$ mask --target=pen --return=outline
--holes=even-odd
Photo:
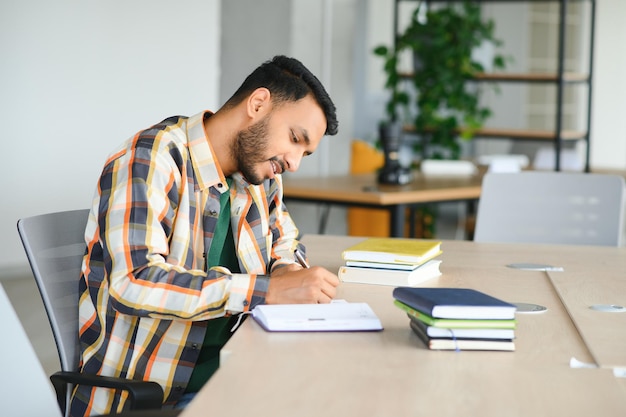
[[[303,255],[299,249],[297,249],[294,251],[294,255],[296,259],[296,260],[301,266],[305,268],[309,268],[309,265]]]

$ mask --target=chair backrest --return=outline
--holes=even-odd
[[[78,325],[78,285],[82,261],[86,247],[84,236],[89,210],[85,209],[45,214],[18,220],[18,231],[37,284],[52,330],[59,356],[62,371],[75,371],[78,366],[79,356]]]
[[[18,317],[3,288],[0,284],[0,334],[6,335],[0,347],[0,367],[4,379],[0,393],[0,404],[2,404],[2,415],[11,416],[38,417],[61,417],[55,394]],[[28,398],[23,397],[27,394]]]
[[[380,237],[389,236],[390,212],[386,209],[355,207],[347,207],[347,231],[349,236],[361,236]],[[384,155],[382,151],[377,149],[370,143],[359,139],[354,139],[351,143],[351,148],[349,172],[356,175],[361,174],[373,173],[384,166]]]
[[[516,173],[487,173],[483,180],[481,194],[478,205],[474,240],[480,242],[509,242],[620,246],[623,233],[624,199],[624,178],[616,175],[546,171],[527,171]]]

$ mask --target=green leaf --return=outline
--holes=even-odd
[[[475,2],[449,3],[440,7],[429,7],[426,11],[426,23],[420,23],[417,18],[421,6],[427,4],[420,1],[414,10],[409,24],[403,32],[398,34],[394,47],[379,46],[374,49],[374,54],[383,58],[383,68],[387,76],[385,85],[390,93],[386,109],[389,118],[396,120],[400,111],[407,120],[412,120],[418,135],[417,151],[449,158],[457,158],[460,154],[459,140],[470,140],[481,126],[492,114],[490,109],[480,105],[479,96],[481,87],[466,88],[475,73],[484,71],[482,64],[472,60],[472,50],[484,42],[490,42],[498,48],[503,43],[494,36],[495,24],[492,19],[482,19],[481,6]],[[409,51],[420,64],[415,70],[411,81],[405,80],[398,73],[398,56]],[[506,67],[508,59],[497,53],[493,59],[493,68],[502,70]],[[497,89],[495,83],[492,88]]]
[[[382,56],[386,56],[388,53],[388,48],[385,46],[378,46],[373,51],[375,55]]]

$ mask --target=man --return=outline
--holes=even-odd
[[[335,107],[319,80],[296,59],[278,56],[257,68],[220,110],[187,117],[175,116],[137,134],[109,157],[102,172],[86,230],[87,248],[80,280],[80,310],[81,372],[159,382],[163,387],[165,406],[181,404],[204,384],[219,365],[219,350],[228,339],[239,315],[262,303],[328,303],[335,296],[338,276],[320,267],[303,268],[294,260],[294,250],[303,249],[297,240],[298,232],[283,203],[282,172],[297,170],[303,157],[315,151],[323,136],[337,134]],[[127,398],[109,390],[79,386],[72,396],[71,415],[79,416],[121,411]]]

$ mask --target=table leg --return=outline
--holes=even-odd
[[[477,200],[468,200],[466,204],[465,229],[465,240],[473,240],[474,233],[476,220],[477,208]]]
[[[319,223],[318,230],[318,234],[325,234],[326,232],[326,227],[328,222],[329,214],[331,206],[330,204],[324,204],[326,205],[322,205],[321,210]]]
[[[390,214],[391,212],[390,221],[390,231],[391,237],[404,237],[405,220],[406,204],[398,204],[390,207]]]

